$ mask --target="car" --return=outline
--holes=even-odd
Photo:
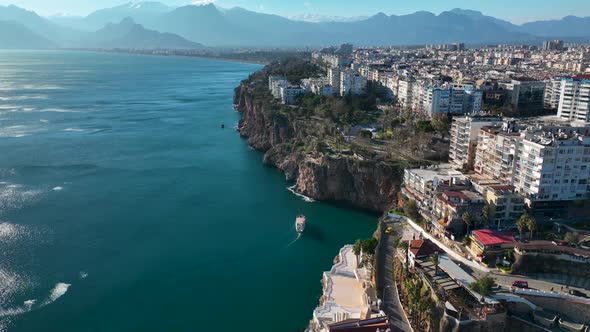
[[[390,234],[393,230],[392,227],[387,227],[387,229],[385,231],[386,234]]]
[[[588,298],[588,296],[584,293],[580,291],[574,289],[570,289],[569,292],[570,295],[586,298]]]
[[[527,281],[521,280],[516,280],[512,283],[512,287],[519,288],[527,289],[529,288],[528,283]]]

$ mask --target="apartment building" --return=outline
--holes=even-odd
[[[305,91],[306,90],[299,86],[281,86],[280,89],[280,97],[281,103],[287,105],[294,105],[297,97],[305,92]]]
[[[366,87],[367,83],[366,78],[361,75],[357,72],[353,70],[346,70],[341,72],[340,77],[340,87],[339,91],[341,96],[345,96],[349,94],[354,95],[361,95],[364,91]]]
[[[493,185],[487,187],[484,194],[484,200],[489,207],[488,222],[491,225],[495,225],[499,230],[511,226],[524,212],[524,206],[525,202],[523,196],[515,192],[514,186],[508,185]]]
[[[406,78],[404,79],[400,79],[398,82],[398,101],[401,106],[405,108],[410,107],[412,103],[413,91],[412,91],[414,80],[410,78]]]
[[[278,98],[277,99],[281,98],[281,95],[280,88],[284,86],[288,86],[289,85],[287,79],[283,76],[269,76],[269,89],[274,98]]]
[[[419,207],[430,210],[435,196],[442,191],[453,190],[463,190],[467,188],[469,184],[467,179],[461,172],[454,170],[452,165],[448,164],[442,164],[435,167],[412,169],[404,169],[404,186],[401,191],[409,198],[416,200]]]
[[[545,82],[532,79],[530,78],[523,77],[514,79],[509,83],[502,84],[509,92],[509,98],[510,104],[514,109],[519,111],[524,114],[533,112],[542,111],[544,107]]]
[[[340,94],[341,75],[341,71],[339,68],[335,67],[329,67],[327,71],[327,83],[332,86],[333,92],[333,94]]]
[[[477,146],[477,139],[479,131],[482,127],[501,123],[502,119],[500,117],[478,116],[467,116],[453,119],[453,123],[451,129],[451,134],[449,160],[454,167],[461,169],[471,169],[474,163],[476,146]]]
[[[514,180],[515,190],[525,196],[528,204],[535,202],[562,201],[584,200],[589,198],[590,187],[588,182],[590,178],[590,137],[580,135],[575,128],[561,129],[555,131],[536,129],[527,130],[521,133],[521,139]]]
[[[546,85],[544,97],[544,104],[545,108],[550,109],[558,109],[561,93],[561,79],[555,79],[551,80],[545,81]]]
[[[500,125],[488,126],[482,127],[478,133],[476,150],[475,152],[474,171],[478,174],[491,179],[496,179],[507,184],[512,184],[514,175],[516,168],[516,160],[520,139],[520,134],[514,121],[508,120]]]
[[[561,79],[560,94],[558,110],[558,116],[567,120],[587,123],[590,122],[590,75],[585,75]]]

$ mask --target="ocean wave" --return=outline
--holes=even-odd
[[[44,100],[48,99],[48,95],[25,95],[21,96],[14,96],[4,97],[0,96],[0,101],[16,101],[35,100]]]
[[[12,126],[4,127],[0,129],[0,137],[13,138],[17,138],[29,136],[42,131],[45,129],[34,126],[18,125]]]
[[[4,308],[0,309],[0,317],[14,316],[19,315],[41,308],[50,304],[54,302],[61,297],[65,295],[71,285],[66,283],[60,282],[55,285],[53,289],[51,289],[48,296],[42,303],[38,304],[38,300],[34,299],[27,300],[20,306],[9,308]]]
[[[295,195],[301,198],[306,202],[311,203],[315,202],[315,200],[309,197],[297,192],[295,189],[296,187],[296,185],[294,185],[290,187],[287,187],[288,190]]]
[[[63,189],[63,187],[59,186],[57,186],[51,189],[54,191],[62,191]]]
[[[61,131],[68,132],[83,132],[86,130],[79,128],[66,128]]]
[[[6,183],[1,185],[0,186],[0,215],[8,211],[13,210],[19,209],[29,204],[36,202],[39,197],[44,191],[37,189],[33,189],[17,184]]]
[[[29,230],[25,226],[14,224],[7,222],[2,222],[0,225],[0,242],[9,241],[15,241],[22,238],[28,234]]]

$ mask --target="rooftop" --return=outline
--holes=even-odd
[[[513,236],[507,233],[497,231],[488,229],[481,230],[476,230],[472,231],[472,236],[480,243],[485,246],[491,246],[498,245],[515,242],[515,240]]]

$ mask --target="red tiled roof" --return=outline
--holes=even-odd
[[[513,236],[507,233],[500,232],[487,229],[482,230],[476,230],[472,232],[473,235],[478,242],[485,246],[490,246],[511,243],[515,241]]]
[[[587,75],[580,75],[572,77],[573,79],[582,80],[590,80],[590,74],[585,74]]]
[[[441,249],[428,239],[422,240],[424,239],[419,239],[410,241],[410,250],[415,257],[420,257],[429,256],[433,254],[438,251],[440,253]]]

